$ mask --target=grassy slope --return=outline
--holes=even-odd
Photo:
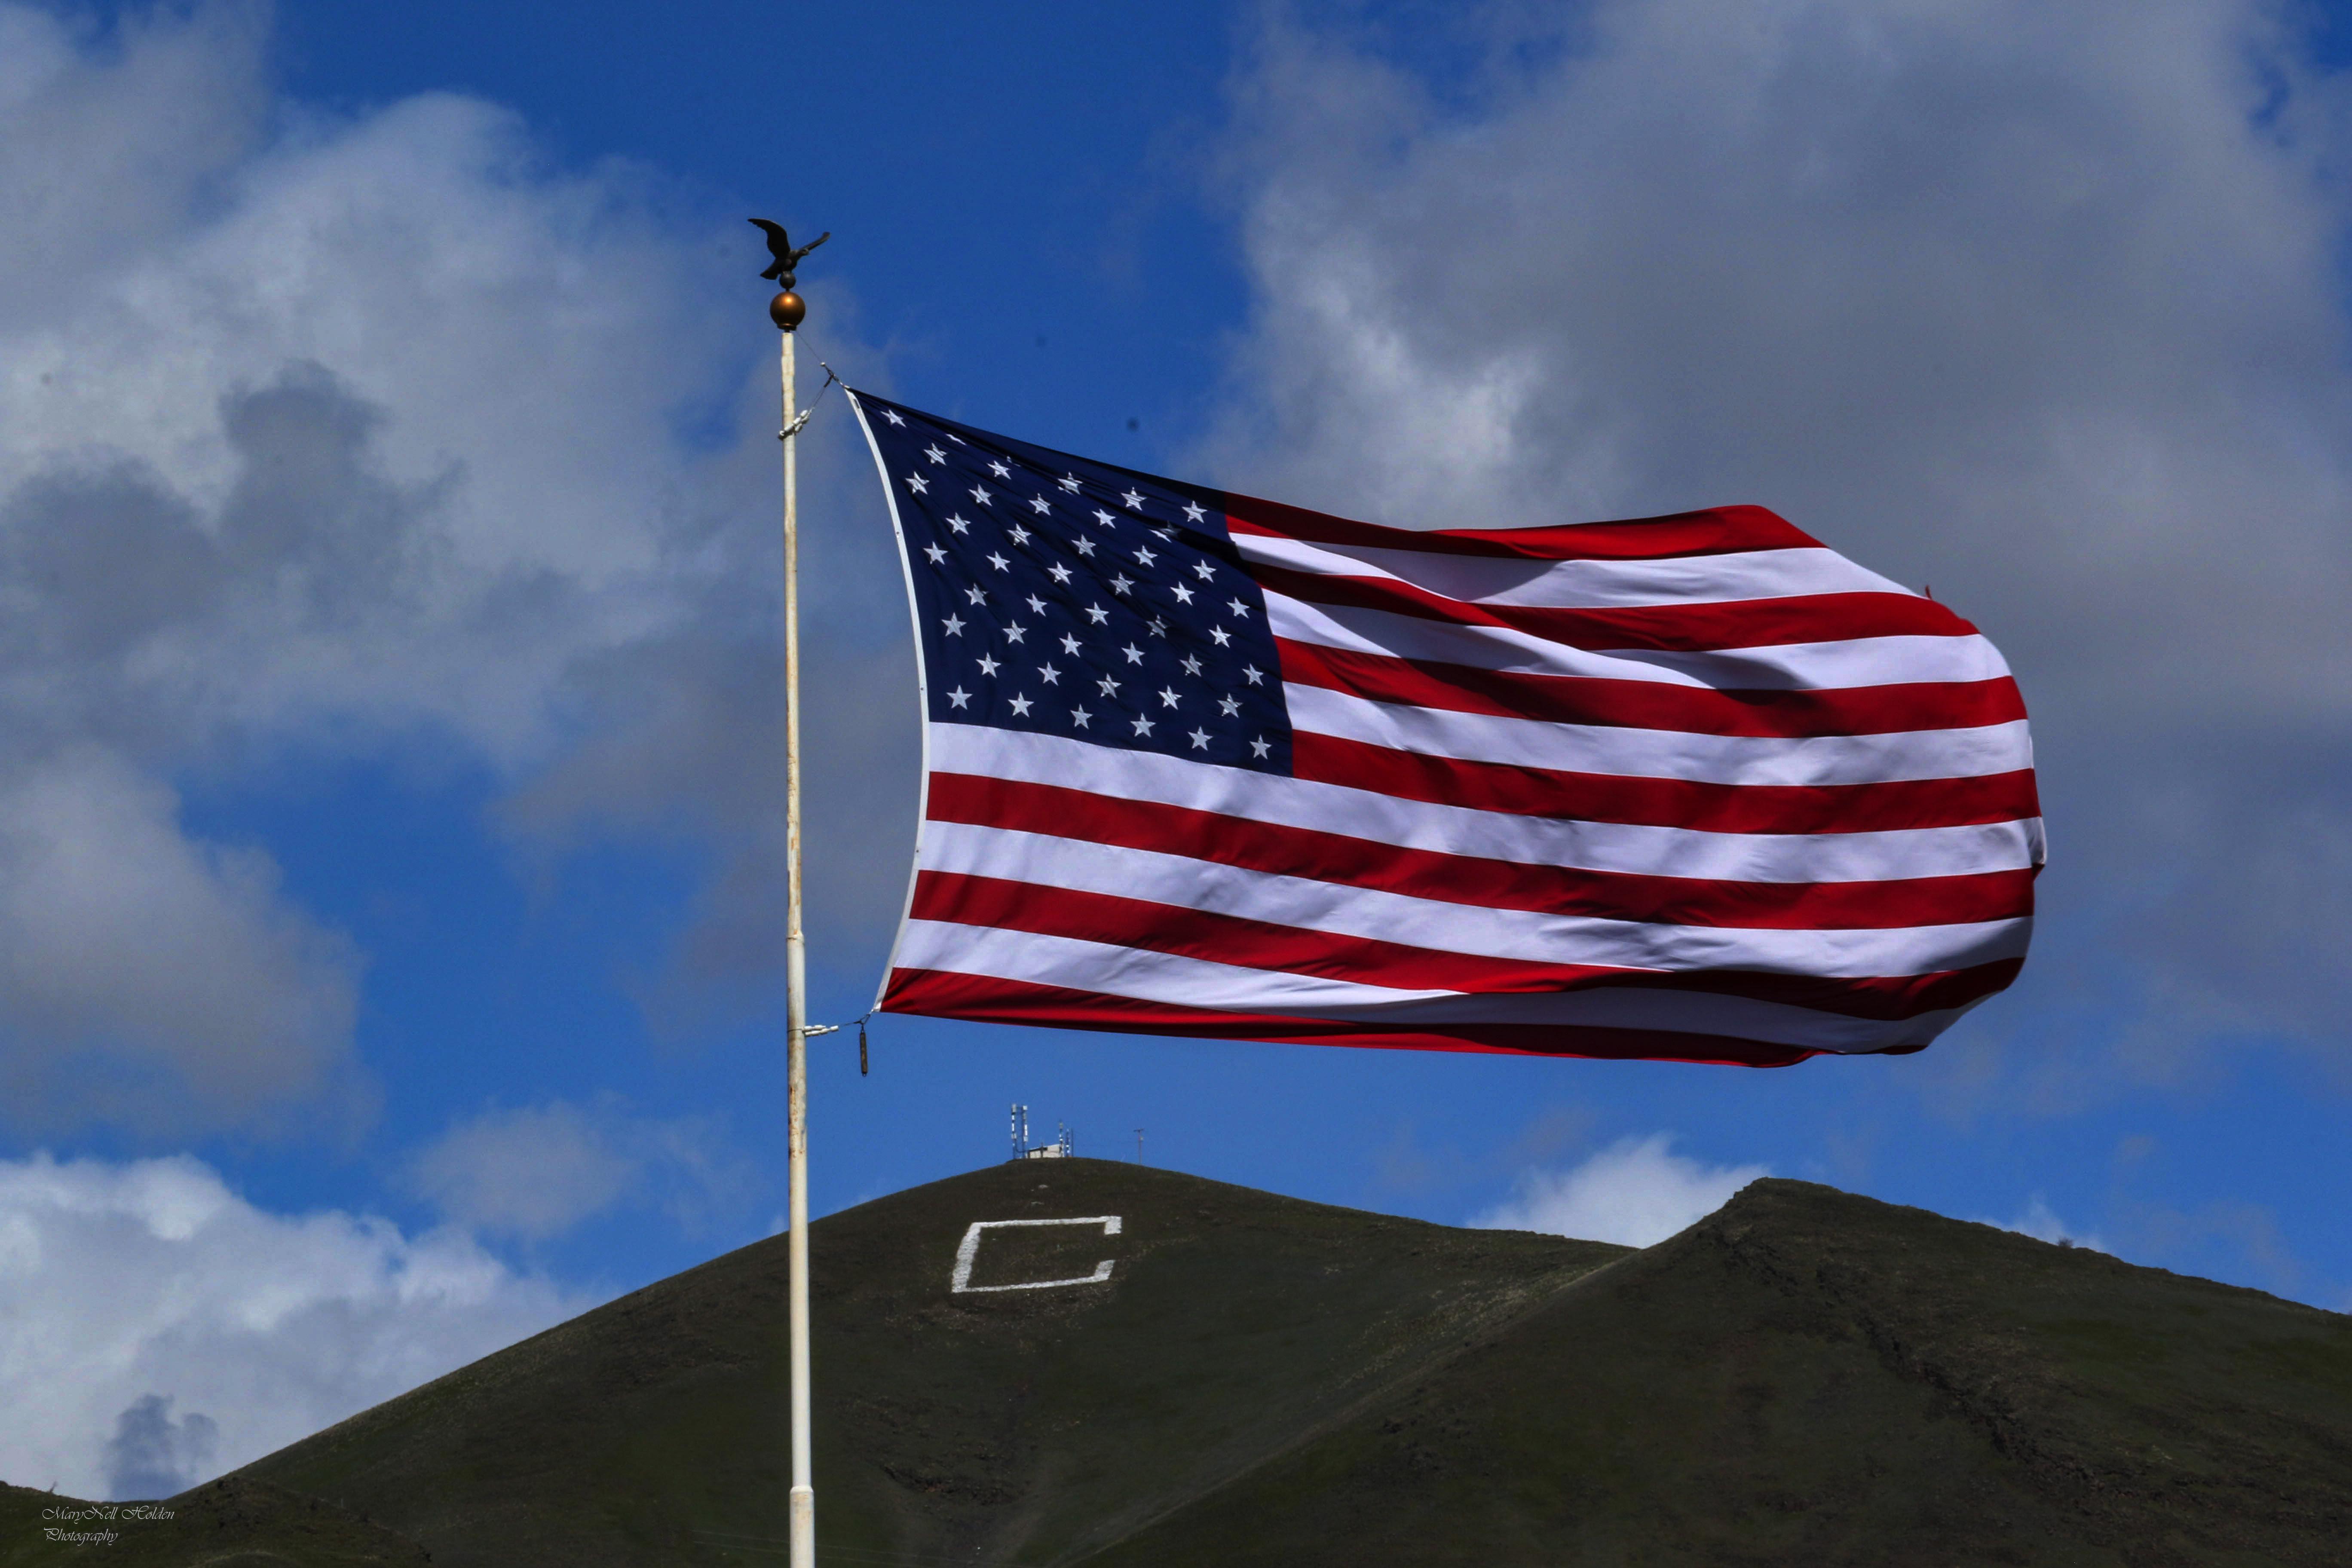
[[[815,1226],[818,1514],[827,1567],[901,1563],[2334,1563],[2352,1556],[2352,1319],[1797,1183],[1761,1182],[1702,1226],[1644,1253],[1524,1234],[1464,1231],[1318,1205],[1126,1164],[1080,1161],[996,1167],[875,1201]],[[783,1247],[769,1241],[662,1282],[307,1439],[187,1500],[186,1526],[109,1551],[130,1563],[299,1561],[529,1564],[775,1562],[784,1531]],[[1120,1214],[1120,1237],[1056,1227],[989,1233],[975,1283],[1073,1275],[1114,1258],[1109,1285],[971,1295],[946,1289],[958,1242],[971,1220]],[[29,1564],[24,1511],[51,1499],[0,1494],[0,1563]]]
[[[1232,1476],[1624,1250],[1554,1237],[1464,1231],[1309,1204],[1133,1165],[1077,1160],[993,1167],[830,1215],[813,1231],[820,1522],[829,1546],[893,1555],[986,1562],[1063,1557],[1115,1536]],[[611,1305],[262,1460],[250,1472],[390,1520],[452,1563],[728,1562],[725,1544],[772,1545],[783,1536],[782,1246],[772,1241],[746,1248]],[[972,1220],[1114,1214],[1124,1219],[1119,1237],[1063,1230],[992,1236],[982,1263],[1024,1261],[1045,1276],[1088,1272],[1098,1258],[1117,1259],[1109,1285],[952,1297],[946,1289],[958,1243]]]
[[[2352,1319],[1800,1183],[1759,1182],[1709,1222],[1575,1287],[1431,1380],[1094,1559],[1108,1568],[1204,1562],[1401,1563],[2327,1563],[2352,1562]]]

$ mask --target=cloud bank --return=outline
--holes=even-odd
[[[688,1231],[706,1230],[718,1214],[739,1208],[757,1184],[748,1160],[734,1151],[714,1121],[705,1118],[650,1119],[630,1116],[615,1099],[587,1106],[560,1100],[516,1109],[493,1109],[457,1122],[411,1161],[406,1184],[455,1224],[475,1232],[539,1242],[557,1235],[625,1201],[657,1201],[671,1219]]]
[[[2042,1194],[2036,1194],[2030,1200],[2025,1209],[2014,1219],[2005,1224],[1993,1221],[1979,1221],[2053,1244],[2082,1247],[2099,1251],[2110,1250],[2097,1234],[2072,1226],[2053,1211]]]
[[[407,1237],[387,1221],[333,1211],[276,1215],[240,1198],[209,1166],[189,1157],[116,1163],[38,1157],[0,1163],[0,1479],[87,1497],[168,1496],[585,1310],[593,1300],[516,1273],[457,1231]]]
[[[444,757],[492,780],[508,843],[541,866],[612,833],[676,840],[701,869],[673,952],[639,979],[648,1007],[683,1020],[765,999],[781,948],[772,374],[749,277],[758,248],[738,216],[698,209],[642,168],[551,168],[512,115],[474,100],[435,94],[341,118],[275,97],[260,9],[220,3],[125,16],[110,27],[0,4],[0,1118],[43,1136],[103,1121],[151,1134],[290,1124],[295,1108],[366,1100],[352,1042],[366,955],[289,894],[259,846],[204,841],[181,822],[176,789],[187,780],[249,779],[283,762]],[[845,421],[816,426],[803,460],[819,582],[845,556],[876,583],[813,605],[814,796],[863,836],[818,845],[816,904],[855,931],[887,923],[898,896],[863,873],[873,838],[908,833],[913,788],[851,788],[859,773],[911,759],[913,700],[878,701],[903,662],[887,543]],[[813,327],[807,351],[842,358],[843,333]]]
[[[2100,993],[2129,1043],[2106,1068],[2158,1076],[2203,1042],[2272,1035],[2340,1056],[2352,974],[2336,950],[2352,911],[2352,390],[2342,272],[2351,143],[2341,81],[2316,72],[2285,8],[2252,0],[2098,0],[2053,8],[1985,0],[1609,0],[1571,10],[1494,5],[1465,15],[1458,42],[1473,64],[1442,82],[1381,55],[1374,34],[1276,18],[1243,76],[1232,163],[1255,311],[1233,359],[1233,414],[1208,455],[1239,488],[1406,525],[1516,525],[1754,501],[1973,617],[2011,656],[2033,712],[2054,850],[2034,984]]]
[[[1720,1207],[1749,1182],[1770,1173],[1764,1165],[1710,1166],[1672,1152],[1673,1135],[1662,1133],[1620,1141],[1564,1173],[1529,1171],[1521,1176],[1514,1199],[1470,1221],[1475,1227],[1528,1230],[1635,1247],[1649,1247],[1687,1227]]]

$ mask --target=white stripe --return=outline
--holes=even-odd
[[[2029,868],[2041,863],[2040,819],[1962,826],[1829,835],[1739,834],[1535,817],[1401,799],[1376,792],[1088,744],[1071,739],[961,724],[929,725],[932,765],[940,771],[1064,786],[1118,798],[1161,804],[1415,848],[1529,864],[1633,874],[1775,883],[1885,880]]]
[[[1665,559],[1550,561],[1339,545],[1236,532],[1232,540],[1245,561],[1327,575],[1402,582],[1459,602],[1529,607],[1607,608],[1740,602],[1838,593],[1884,593],[1916,598],[1923,596],[1825,548],[1787,548]]]
[[[1914,975],[1971,966],[2024,954],[2031,919],[1886,929],[1832,930],[1685,926],[1489,908],[1244,868],[1185,856],[1009,829],[934,821],[923,828],[923,863],[928,869],[1152,901],[1335,935],[1398,943],[1441,952],[1538,963],[1678,972],[1720,969],[1845,977]]]
[[[1352,651],[1502,671],[1643,681],[1721,689],[1837,689],[1910,683],[1970,682],[2000,678],[2011,673],[1998,651],[1981,636],[1947,637],[1899,636],[1711,652],[1577,649],[1515,628],[1446,623],[1376,609],[1308,604],[1270,590],[1264,595],[1275,636]]]
[[[1825,786],[1983,776],[2032,766],[2026,721],[1964,729],[1803,738],[1724,736],[1613,726],[1571,724],[1385,703],[1320,687],[1286,684],[1286,694],[1294,729],[1421,754],[1607,775],[1688,780],[1735,785]]]
[[[1465,996],[1458,993],[1402,990],[1266,971],[1074,939],[917,920],[909,926],[895,967],[932,969],[1214,1011],[1275,1013],[1361,1024],[1502,1024],[1609,1026],[1713,1034],[1808,1048],[1853,1052],[1925,1042],[1958,1016],[1958,1009],[1892,1023],[1853,1018],[1775,1003],[1689,992],[1635,991],[1607,987],[1534,995]]]

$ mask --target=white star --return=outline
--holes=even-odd
[[[1120,497],[1128,508],[1132,510],[1140,510],[1144,499],[1139,493],[1131,489]]]
[[[1152,721],[1139,716],[1134,721],[1135,733],[1139,736],[1149,736],[1153,727]]]
[[[992,459],[988,466],[991,471],[1001,479],[1010,479],[1012,470],[1000,459]]]
[[[1197,656],[1188,656],[1181,664],[1187,673],[1196,677],[1201,675],[1202,667]]]
[[[1023,641],[1026,629],[1017,623],[1007,625],[1004,628],[1004,635],[1009,642],[1017,643]]]
[[[1183,509],[1188,520],[1195,523],[1202,521],[1205,514],[1204,510],[1196,503],[1188,502]]]
[[[1081,707],[1073,710],[1072,721],[1074,726],[1083,728],[1088,725],[1091,716],[1087,710]]]
[[[1220,708],[1226,716],[1237,716],[1241,705],[1236,699],[1227,696],[1220,700]]]
[[[885,417],[890,420],[895,426],[905,427],[906,420],[895,410],[885,407],[882,411]]]
[[[1050,513],[1050,505],[1043,496],[1032,498],[1030,503],[1034,510],[1041,515]]]
[[[1203,750],[1207,749],[1209,738],[1204,730],[1197,729],[1189,735],[1193,748]]]
[[[1041,679],[1048,685],[1057,684],[1060,672],[1056,667],[1050,663],[1040,668]]]
[[[915,493],[921,494],[927,492],[929,481],[919,474],[910,474],[906,477],[906,482]]]
[[[1064,564],[1056,563],[1049,568],[1049,574],[1058,584],[1066,584],[1072,580],[1072,571]]]
[[[1251,685],[1255,686],[1262,684],[1263,680],[1262,673],[1254,666],[1246,666],[1243,672]]]
[[[1205,581],[1212,579],[1213,575],[1213,567],[1205,562],[1196,563],[1194,569],[1197,575]]]
[[[1033,613],[1042,616],[1045,611],[1047,607],[1045,601],[1033,594],[1026,598],[1025,603],[1032,608]]]
[[[1236,598],[1228,602],[1228,606],[1236,616],[1246,616],[1249,607],[1243,602]]]
[[[946,694],[954,708],[962,709],[968,706],[971,695],[960,687]]]
[[[1061,488],[1072,494],[1079,493],[1080,482],[1075,475],[1068,475],[1057,481]]]
[[[1193,596],[1192,590],[1180,583],[1172,587],[1171,592],[1180,603],[1188,605],[1192,603]]]
[[[1262,739],[1254,739],[1250,743],[1254,758],[1265,759],[1270,752],[1270,743]]]
[[[960,446],[968,445],[962,438],[950,432],[946,434],[946,438],[951,442]]]
[[[925,455],[934,465],[942,464],[946,459],[946,454],[934,444],[925,449]]]
[[[1099,625],[1107,623],[1108,612],[1097,605],[1087,606],[1086,613],[1093,623]]]
[[[1164,706],[1174,709],[1178,704],[1179,699],[1178,694],[1173,691],[1171,688],[1164,688],[1158,695],[1161,698]]]
[[[1126,647],[1121,650],[1130,664],[1139,664],[1144,657],[1143,651],[1130,644]]]
[[[1076,548],[1082,556],[1090,557],[1095,552],[1095,543],[1090,538],[1079,537],[1075,540]]]
[[[1174,529],[1166,527],[1153,528],[1151,532],[1166,541],[1173,541],[1175,534]]]
[[[1029,531],[1017,524],[1010,531],[1010,536],[1016,544],[1025,544],[1032,537]]]
[[[1009,561],[1000,553],[992,552],[983,558],[998,570],[1003,572],[1009,570]]]
[[[959,535],[969,531],[971,523],[958,513],[950,516],[947,521],[950,527]]]
[[[1075,635],[1066,635],[1061,640],[1061,645],[1069,655],[1077,656],[1081,650],[1080,646]]]
[[[1166,623],[1162,618],[1156,616],[1148,623],[1149,628],[1155,637],[1165,637],[1167,629]]]
[[[1094,514],[1096,520],[1106,527],[1114,526],[1118,521],[1115,516],[1101,509],[1097,509]]]
[[[1212,628],[1211,635],[1218,646],[1222,647],[1229,645],[1232,637],[1225,628],[1219,626]]]
[[[1119,595],[1128,595],[1133,584],[1131,580],[1121,574],[1114,577],[1111,582],[1114,592]]]
[[[975,486],[971,492],[978,503],[983,506],[987,506],[992,504],[991,493],[984,487]]]
[[[1030,707],[1034,704],[1024,696],[1016,696],[1009,700],[1009,705],[1015,716],[1026,717]]]
[[[942,563],[946,558],[946,551],[935,544],[931,544],[924,546],[924,552],[933,564]]]
[[[991,655],[983,655],[977,663],[982,673],[992,677],[1002,666]]]
[[[1106,697],[1114,697],[1121,683],[1113,678],[1106,675],[1097,681],[1098,688]]]
[[[943,621],[943,632],[945,636],[953,637],[960,636],[965,623],[959,617],[951,615]]]
[[[975,584],[966,591],[971,603],[976,605],[984,603],[985,599],[984,592]]]
[[[1139,548],[1136,552],[1136,557],[1142,565],[1149,566],[1154,564],[1157,559],[1156,554],[1147,547]]]

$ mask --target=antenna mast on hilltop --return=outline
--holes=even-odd
[[[807,1103],[805,989],[802,873],[800,703],[797,585],[796,440],[809,416],[796,408],[795,332],[806,315],[805,301],[796,293],[796,264],[830,236],[828,231],[808,246],[793,247],[782,226],[755,217],[767,238],[772,264],[761,276],[778,283],[768,311],[781,336],[780,356],[783,498],[782,553],[786,712],[788,1127],[789,1131],[789,1334],[792,1483],[790,1497],[789,1558],[791,1568],[815,1568],[812,1467],[808,1264]]]

